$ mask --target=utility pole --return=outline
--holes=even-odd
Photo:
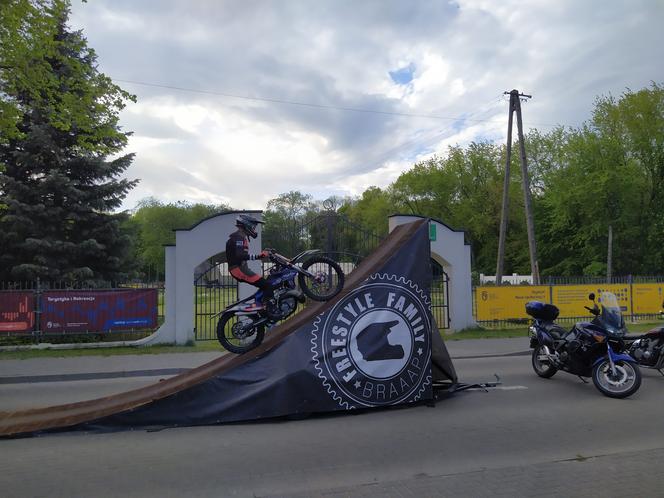
[[[510,97],[509,107],[506,156],[504,183],[503,190],[501,216],[501,220],[499,236],[498,254],[495,285],[501,285],[502,281],[505,247],[505,243],[508,221],[509,199],[510,171],[512,140],[513,112],[514,112],[513,99]]]
[[[518,90],[503,93],[510,95],[508,129],[506,166],[502,205],[501,224],[499,238],[499,250],[496,275],[496,285],[502,284],[502,279],[504,256],[504,250],[507,226],[509,199],[509,167],[511,159],[512,126],[513,122],[513,113],[516,112],[518,137],[520,148],[520,157],[524,197],[524,202],[531,266],[531,272],[534,286],[540,283],[533,218],[530,185],[525,148],[521,110],[520,98],[532,98],[531,95],[520,94]]]

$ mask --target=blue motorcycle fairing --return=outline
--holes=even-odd
[[[608,354],[599,358],[593,363],[593,367],[602,362],[606,360],[606,358],[610,356],[613,362],[621,361],[625,361],[636,364],[636,360],[630,356],[626,354],[618,353],[613,352],[612,348],[607,343]]]
[[[271,286],[275,287],[284,282],[291,281],[293,282],[292,288],[294,285],[294,280],[298,273],[294,270],[287,268],[283,270],[269,275],[267,279]],[[261,302],[264,294],[262,290],[258,290],[258,291],[248,298],[244,298],[246,299],[255,298],[255,300]]]

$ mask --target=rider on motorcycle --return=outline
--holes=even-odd
[[[273,298],[273,292],[272,287],[266,279],[252,271],[248,266],[247,261],[268,258],[270,253],[263,249],[259,255],[249,255],[249,237],[256,239],[257,235],[256,227],[260,223],[264,223],[249,215],[243,214],[237,217],[236,222],[238,230],[232,233],[226,243],[226,256],[230,273],[237,281],[249,283],[263,291],[262,299],[256,298],[255,303],[246,308],[251,311],[263,309],[263,300],[268,301]]]

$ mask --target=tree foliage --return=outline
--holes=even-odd
[[[0,213],[0,279],[82,280],[91,284],[124,278],[132,267],[130,258],[131,239],[120,227],[126,214],[114,212],[136,182],[119,178],[132,163],[133,155],[119,155],[127,142],[127,134],[118,126],[118,114],[132,96],[122,90],[97,70],[96,55],[80,32],[70,31],[68,27],[69,2],[64,0],[12,0],[2,5],[3,27],[0,33],[3,43],[0,53],[0,93],[4,113],[1,121],[0,162],[5,169],[0,175],[0,203],[6,207]]]
[[[649,88],[634,92],[628,90],[618,99],[608,96],[598,97],[590,120],[578,129],[559,129],[547,135],[531,134],[528,138],[528,148],[536,151],[534,164],[542,182],[535,203],[541,266],[544,274],[555,275],[605,274],[608,255],[608,226],[613,228],[613,274],[661,273],[664,263],[662,245],[664,238],[661,210],[663,196],[664,150],[664,91],[658,84]]]
[[[664,138],[664,87],[653,82],[649,87],[635,92],[628,90],[618,98],[603,96],[597,98],[591,118],[579,128],[557,128],[545,133],[534,130],[525,137],[531,183],[539,265],[543,275],[604,275],[607,270],[608,227],[613,231],[613,274],[661,274],[664,264]],[[474,270],[494,274],[496,263],[506,146],[489,143],[472,143],[465,147],[450,147],[446,155],[415,165],[385,189],[370,187],[357,199],[348,202],[340,210],[363,224],[385,231],[387,214],[401,212],[436,218],[454,228],[464,229],[472,249]],[[518,154],[513,154],[511,167],[509,223],[505,259],[505,272],[529,273],[530,267]]]
[[[186,202],[164,203],[154,198],[147,198],[140,201],[126,225],[136,235],[136,256],[139,263],[141,272],[147,277],[161,278],[164,274],[165,255],[163,246],[175,243],[175,228],[188,228],[205,218],[231,209],[226,205],[211,205],[199,203],[192,204]]]

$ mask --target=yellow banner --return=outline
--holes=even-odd
[[[548,286],[487,286],[476,288],[476,302],[477,320],[482,321],[527,318],[529,317],[525,311],[525,304],[530,301],[541,301],[546,303],[550,302],[550,291]]]
[[[655,314],[664,308],[664,283],[657,283],[655,284],[633,284],[632,288],[633,306],[635,314]]]
[[[631,314],[630,291],[630,284],[594,284],[590,285],[572,285],[556,286],[552,287],[552,302],[559,308],[560,312],[559,317],[587,317],[589,321],[593,317],[583,306],[592,307],[592,303],[588,298],[589,293],[594,293],[598,299],[601,292],[604,291],[612,292],[617,298],[623,314]]]

